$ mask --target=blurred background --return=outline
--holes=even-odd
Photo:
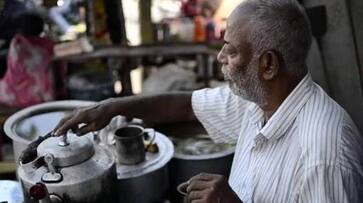
[[[15,178],[14,172],[15,168],[13,151],[11,141],[2,130],[5,120],[19,110],[49,101],[66,100],[98,101],[111,97],[119,97],[136,94],[179,90],[190,91],[205,87],[214,87],[224,84],[219,64],[215,61],[219,50],[222,46],[227,17],[242,0],[0,0],[0,170],[0,178]],[[363,82],[363,0],[301,0],[310,20],[314,38],[308,60],[308,65],[314,80],[323,87],[326,92],[348,111],[361,131],[363,131],[363,98],[362,94]],[[178,132],[179,127],[166,128],[168,133]],[[46,118],[39,123],[54,122]],[[36,130],[33,125],[29,130]]]

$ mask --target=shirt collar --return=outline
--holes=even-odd
[[[297,116],[302,107],[303,107],[313,93],[313,82],[310,74],[307,74],[300,82],[295,88],[288,96],[278,108],[277,110],[259,132],[261,134],[266,138],[270,140],[274,140],[277,139],[283,135],[291,125]],[[262,110],[255,104],[249,106],[250,115],[250,122],[258,126],[263,126],[261,125],[264,120],[264,114]]]
[[[257,124],[263,121],[264,115],[264,113],[260,107],[255,103],[251,102],[251,103],[248,107],[249,115],[249,119],[251,123],[256,124]]]

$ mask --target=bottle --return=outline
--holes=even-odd
[[[212,18],[208,18],[210,19],[207,19],[206,28],[205,26],[206,34],[206,38],[207,42],[210,42],[215,40],[215,25]]]
[[[204,18],[201,16],[195,16],[194,19],[194,42],[205,42],[206,38],[206,34],[205,23]]]

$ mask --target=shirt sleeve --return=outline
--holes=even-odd
[[[325,166],[321,165],[312,168],[307,171],[303,185],[302,185],[298,202],[305,203],[358,203],[362,202],[363,198],[363,194],[362,185],[363,185],[362,176],[361,176],[353,171],[348,170],[344,170],[336,166]]]
[[[233,94],[230,90],[228,86],[224,86],[211,89],[210,88],[194,91],[192,97],[192,107],[195,114],[198,119],[202,124],[207,131],[209,135],[214,141],[219,143],[223,142],[234,143],[237,141],[239,134],[241,130],[242,121],[246,110],[250,102],[247,101]]]
[[[347,121],[342,125],[339,144],[339,159],[338,164],[332,165],[327,165],[323,163],[319,165],[311,167],[307,171],[305,175],[305,181],[303,181],[302,190],[300,194],[300,202],[307,203],[361,203],[363,200],[363,160],[362,156],[363,152],[363,140],[353,122],[347,115],[346,117]]]

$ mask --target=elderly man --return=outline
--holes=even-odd
[[[126,116],[142,118],[146,121],[159,122],[167,122],[199,119],[215,142],[237,142],[235,156],[228,182],[223,176],[212,174],[201,174],[191,178],[187,189],[189,200],[194,203],[211,202],[269,202],[273,203],[288,202],[302,202],[311,203],[334,202],[363,202],[363,140],[349,115],[336,103],[312,80],[305,63],[306,58],[311,42],[311,32],[303,9],[293,0],[246,0],[235,10],[228,19],[224,45],[218,56],[224,75],[230,86],[195,91],[191,93],[169,93],[154,95],[142,95],[106,100],[88,108],[77,110],[72,116],[61,121],[55,134],[60,135],[71,129],[81,134],[102,128],[107,125],[112,117],[121,114]],[[86,123],[84,127],[78,128],[78,123]]]

